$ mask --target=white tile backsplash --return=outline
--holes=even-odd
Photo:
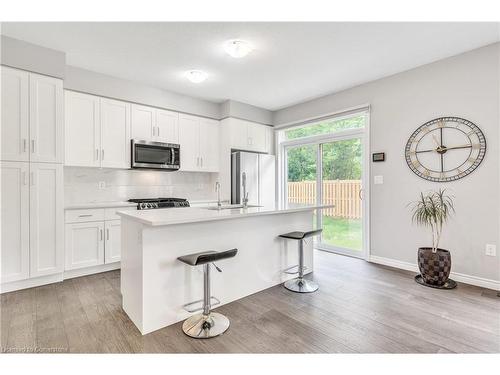
[[[218,173],[176,172],[148,171],[140,170],[122,170],[75,167],[64,167],[65,193],[65,205],[73,204],[118,201],[125,201],[131,198],[170,197],[186,198],[190,200],[203,200],[216,199],[216,194],[214,190],[214,185],[218,177]],[[99,189],[99,181],[105,182],[105,188]]]

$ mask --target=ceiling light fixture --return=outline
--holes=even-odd
[[[241,40],[230,40],[226,42],[224,47],[226,52],[232,57],[235,58],[240,58],[244,57],[250,53],[253,49],[252,45],[248,42]]]
[[[191,70],[187,72],[186,71],[186,75],[187,79],[193,83],[200,83],[206,80],[208,76],[207,73],[204,72],[200,70]]]

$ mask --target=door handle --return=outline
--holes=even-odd
[[[159,138],[160,134],[160,129],[161,128],[157,127],[157,135]]]
[[[23,139],[23,152],[26,152],[27,150],[27,140],[25,139]]]
[[[361,188],[358,193],[359,199],[362,200],[363,200],[363,194],[362,196],[363,189]]]
[[[109,240],[109,228],[107,228],[106,231],[106,238],[108,242]]]

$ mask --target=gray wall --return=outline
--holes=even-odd
[[[66,71],[64,85],[66,89],[69,89],[122,100],[158,107],[186,113],[218,119],[220,115],[220,111],[219,104],[174,93],[157,88],[95,72],[71,66],[66,66]]]
[[[242,119],[251,121],[267,125],[272,125],[273,120],[271,111],[233,100],[228,100],[220,104],[220,119],[224,119],[229,117]]]
[[[0,43],[1,45],[0,62],[1,64],[34,72],[59,78],[64,78],[65,66],[65,53],[26,42],[1,35]]]
[[[371,176],[384,175],[384,185],[371,185],[371,255],[415,263],[417,247],[430,244],[429,231],[412,226],[407,204],[416,199],[419,192],[442,187],[449,189],[455,197],[457,215],[445,229],[441,246],[452,251],[453,268],[454,272],[496,280],[500,280],[500,253],[495,257],[485,256],[485,243],[500,244],[500,196],[499,142],[500,72],[500,44],[492,45],[337,93],[275,112],[274,117],[275,126],[345,109],[368,103],[371,105],[371,150],[386,152],[387,162],[371,164]],[[487,139],[488,147],[485,159],[478,169],[470,175],[458,181],[444,184],[428,182],[419,178],[410,171],[405,162],[404,149],[407,139],[416,128],[428,120],[445,115],[459,116],[474,121],[483,131]]]

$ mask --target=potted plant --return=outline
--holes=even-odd
[[[418,265],[421,275],[421,280],[424,285],[441,288],[447,283],[451,269],[451,255],[449,251],[438,247],[441,237],[444,225],[455,211],[453,201],[453,197],[446,194],[446,190],[440,189],[437,191],[431,191],[425,194],[420,192],[420,199],[412,204],[412,221],[418,225],[430,228],[432,233],[432,247],[420,247],[418,250]],[[419,281],[419,275],[415,279]]]

